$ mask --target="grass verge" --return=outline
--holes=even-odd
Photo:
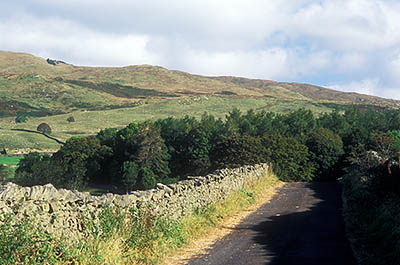
[[[86,229],[85,235],[77,242],[69,243],[63,239],[55,238],[34,226],[27,220],[15,221],[11,214],[0,220],[0,253],[3,257],[0,264],[137,264],[178,264],[182,258],[182,253],[189,255],[200,250],[204,245],[195,242],[208,240],[210,234],[215,234],[215,229],[220,230],[221,226],[227,222],[233,225],[232,219],[244,215],[238,213],[249,212],[255,209],[259,204],[272,197],[274,188],[283,184],[272,174],[268,174],[263,178],[251,183],[242,190],[233,193],[223,202],[210,205],[201,209],[197,209],[190,215],[179,221],[172,221],[152,215],[150,211],[131,211],[127,213],[122,213],[105,207],[101,212],[96,223],[90,218],[83,217]],[[23,256],[29,252],[29,257]]]

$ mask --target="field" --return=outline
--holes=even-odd
[[[0,164],[11,165],[17,165],[22,158],[22,156],[0,156]]]
[[[237,108],[244,112],[250,109],[271,111],[284,113],[290,111],[301,108],[309,109],[316,113],[327,112],[332,110],[331,106],[326,105],[309,101],[286,101],[274,99],[256,98],[220,97],[195,96],[177,99],[150,102],[147,104],[143,104],[130,108],[124,108],[108,110],[88,111],[77,111],[67,114],[54,115],[45,117],[30,117],[26,123],[21,123],[15,124],[15,117],[8,117],[0,118],[0,136],[0,149],[5,148],[11,153],[15,153],[19,151],[27,152],[36,150],[41,152],[54,151],[58,149],[60,145],[53,141],[41,135],[29,133],[12,131],[8,129],[26,129],[35,130],[39,124],[45,122],[49,124],[52,129],[52,135],[56,138],[64,141],[73,136],[80,136],[94,134],[105,128],[121,128],[132,122],[148,120],[155,120],[172,116],[175,117],[182,117],[186,115],[193,116],[199,118],[205,112],[212,114],[218,118],[224,118],[233,108]],[[67,117],[74,116],[75,122],[68,122]]]

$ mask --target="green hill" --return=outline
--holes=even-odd
[[[121,127],[133,121],[174,116],[192,115],[199,116],[206,111],[218,117],[222,117],[235,107],[245,111],[251,108],[280,112],[285,112],[300,108],[306,108],[318,112],[329,111],[334,108],[340,108],[346,104],[361,104],[369,108],[398,108],[399,101],[352,93],[346,93],[307,84],[289,83],[233,77],[211,77],[196,75],[155,66],[145,65],[121,67],[85,67],[72,65],[61,61],[39,58],[29,54],[0,51],[0,128],[7,129],[15,128],[36,129],[37,125],[43,122],[48,123],[52,128],[54,136],[64,140],[74,135],[90,134],[107,127]],[[17,149],[33,148],[38,149],[56,149],[58,145],[39,135],[29,135],[25,133],[0,130],[0,148]],[[30,117],[27,123],[15,124],[16,113],[25,113]],[[73,116],[77,122],[67,122],[68,116]]]

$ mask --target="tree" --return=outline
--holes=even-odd
[[[37,127],[37,131],[38,131],[45,134],[51,134],[52,131],[50,126],[46,123],[42,123]]]
[[[307,147],[296,139],[291,137],[284,137],[278,134],[271,135],[264,135],[261,139],[263,145],[266,149],[265,157],[272,165],[274,173],[283,181],[309,181],[313,179],[315,169],[312,162],[310,160],[310,154]]]
[[[170,157],[168,150],[160,134],[160,126],[152,122],[146,122],[139,124],[132,123],[125,128],[117,132],[114,151],[115,157],[114,157],[121,167],[125,161],[131,161],[136,163],[141,168],[146,168],[152,171],[155,175],[158,182],[169,183],[169,177],[170,171],[168,164]],[[114,179],[119,176],[114,175]]]
[[[35,152],[26,155],[20,160],[19,165],[16,171],[15,177],[15,181],[19,184],[24,186],[43,185],[48,183],[52,183],[55,187],[67,187],[67,183],[69,180],[64,178],[65,169],[62,164],[52,161],[50,155],[41,155]]]
[[[233,136],[226,138],[215,146],[214,147],[211,152],[211,160],[213,164],[213,169],[222,168],[232,168],[239,167],[245,165],[251,165],[263,162],[269,162],[266,156],[266,150],[259,137],[255,137],[247,135],[240,136],[238,135],[233,135]]]
[[[99,139],[101,144],[104,145],[111,147],[109,148],[114,148],[115,146],[118,129],[116,128],[105,128],[107,129],[102,130],[98,133],[96,137]]]
[[[316,128],[316,121],[313,114],[310,110],[300,109],[299,110],[289,113],[286,117],[285,121],[288,126],[288,136],[295,137],[298,139],[302,139],[308,132]]]
[[[141,189],[145,189],[143,190],[154,188],[154,187],[156,183],[156,177],[152,171],[150,169],[146,168],[142,168],[139,173],[140,184],[139,187]]]
[[[30,174],[34,171],[32,169],[33,165],[40,161],[41,161],[42,157],[38,152],[34,152],[27,154],[20,160],[18,164],[18,168],[16,170],[16,177],[18,177],[20,175],[26,174]]]
[[[317,122],[320,127],[326,128],[339,135],[342,136],[346,135],[351,129],[350,125],[348,123],[343,115],[341,114],[336,110],[335,110],[330,113],[326,113],[322,115],[322,116],[318,118]]]
[[[125,161],[123,164],[122,171],[122,183],[127,193],[133,189],[136,185],[138,181],[139,168],[137,164],[134,162],[129,161]]]
[[[335,134],[331,130],[324,128],[319,128],[309,133],[307,138],[306,143],[311,155],[311,160],[314,164],[316,171],[317,177],[321,179],[332,178],[336,178],[335,174],[338,172],[336,165],[340,160],[344,153],[342,140],[339,135]]]
[[[70,187],[78,189],[83,188],[90,182],[97,183],[107,182],[103,178],[104,167],[109,165],[104,165],[104,161],[108,158],[112,156],[113,153],[111,148],[101,144],[99,139],[95,136],[89,136],[80,138],[74,137],[68,140],[60,149],[60,150],[53,155],[52,160],[57,162],[64,166],[65,171],[64,176],[72,186]]]

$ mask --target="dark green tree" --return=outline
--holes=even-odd
[[[326,113],[319,117],[317,121],[319,127],[327,128],[336,134],[340,135],[341,136],[348,134],[351,129],[350,124],[346,121],[345,117],[336,110],[330,113]]]
[[[139,172],[139,176],[140,182],[139,188],[142,189],[146,190],[149,189],[154,188],[154,187],[156,183],[156,178],[155,174],[149,169],[147,168],[141,168]]]
[[[64,178],[65,170],[64,166],[61,164],[51,160],[51,157],[48,155],[41,155],[37,153],[31,153],[25,156],[21,161],[20,159],[19,167],[17,168],[14,180],[19,184],[25,186],[42,185],[50,183],[57,187],[69,187],[68,184],[69,179]]]
[[[134,162],[141,168],[146,168],[152,171],[155,175],[158,182],[169,183],[170,171],[168,164],[170,157],[166,146],[160,134],[160,127],[156,124],[152,122],[145,122],[140,124],[132,124],[117,132],[115,148],[115,160],[122,166],[123,162],[128,161]]]
[[[279,178],[284,181],[311,181],[313,178],[315,169],[312,162],[310,160],[310,154],[307,147],[296,139],[292,137],[284,137],[278,134],[274,134],[272,135],[264,135],[261,140],[263,145],[267,150],[265,156],[268,162],[272,163],[274,173],[276,173]]]
[[[322,179],[328,179],[337,178],[340,171],[339,170],[338,163],[341,159],[344,154],[343,143],[339,135],[335,134],[331,130],[324,128],[319,128],[309,133],[307,139],[306,144],[310,152],[311,157],[311,161],[313,162],[316,169],[316,174],[317,178]]]
[[[134,162],[129,161],[125,161],[123,164],[122,171],[122,185],[124,186],[126,193],[127,193],[133,189],[134,189],[138,181],[139,169],[138,165]]]
[[[232,168],[239,167],[245,165],[251,165],[263,162],[269,162],[266,154],[266,150],[259,137],[255,137],[247,135],[239,136],[241,135],[235,135],[226,138],[218,144],[212,149],[211,156],[211,160],[213,164],[213,169],[222,168]]]
[[[31,152],[31,153],[24,155],[24,157],[20,160],[18,164],[18,168],[16,170],[16,177],[28,174],[32,174],[33,172],[32,168],[34,164],[35,164],[41,161],[42,157],[42,155],[37,152]]]
[[[111,157],[113,153],[110,147],[100,144],[100,140],[95,136],[87,136],[89,137],[73,138],[69,139],[66,144],[62,146],[58,152],[53,155],[52,159],[63,165],[65,169],[64,177],[68,179],[71,184],[71,188],[76,188],[78,189],[83,188],[90,182],[98,183],[105,181],[101,179],[103,176],[102,170],[104,166],[104,162],[107,158]]]
[[[114,149],[115,148],[116,140],[118,129],[116,128],[108,128],[101,130],[97,135],[97,137],[100,141],[101,145],[105,145],[109,147]]]
[[[288,131],[287,129],[288,135],[288,136],[295,137],[298,139],[303,140],[305,135],[316,127],[316,121],[313,114],[310,110],[300,109],[299,110],[289,113],[286,117],[285,122],[287,125]]]
[[[45,134],[51,134],[52,131],[50,126],[46,123],[42,123],[37,127],[37,131],[38,131]]]

